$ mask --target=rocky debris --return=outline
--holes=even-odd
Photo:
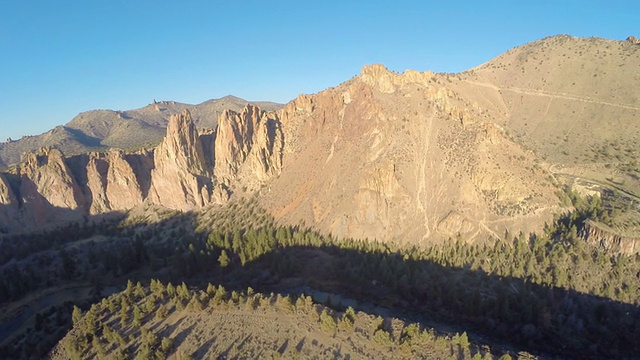
[[[154,168],[151,173],[151,185],[149,193],[149,201],[173,209],[185,211],[191,210],[210,204],[212,191],[211,174],[205,167],[206,162],[200,138],[193,122],[189,111],[185,110],[181,114],[172,116],[167,127],[167,134],[164,140],[154,151]]]

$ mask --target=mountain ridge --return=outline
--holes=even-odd
[[[92,110],[81,112],[66,124],[58,126],[51,130],[39,135],[24,136],[20,139],[0,143],[0,166],[11,166],[20,162],[22,154],[26,152],[32,152],[42,147],[51,146],[60,148],[66,154],[70,156],[93,151],[102,151],[113,147],[125,149],[132,149],[157,145],[161,141],[171,115],[179,113],[185,109],[189,109],[198,128],[205,129],[215,128],[217,118],[225,108],[238,111],[246,104],[255,104],[266,110],[277,110],[282,104],[264,101],[249,101],[230,95],[220,98],[207,100],[198,104],[189,104],[172,101],[155,101],[141,108],[129,110]]]
[[[632,121],[640,107],[637,89],[629,84],[635,77],[626,75],[640,58],[633,57],[640,48],[628,42],[555,36],[519,46],[474,69],[454,75],[410,70],[397,74],[378,64],[364,66],[360,74],[343,83],[313,95],[301,95],[278,110],[265,112],[256,107],[246,106],[240,111],[224,110],[212,129],[195,135],[195,127],[187,132],[190,140],[169,148],[161,146],[143,151],[150,172],[137,178],[155,178],[160,187],[149,180],[152,203],[183,211],[194,210],[238,196],[257,193],[261,203],[279,222],[290,224],[303,223],[340,237],[373,238],[404,243],[425,243],[459,237],[472,241],[485,241],[490,237],[500,237],[507,231],[532,232],[564,210],[556,195],[561,183],[580,185],[586,181],[601,192],[615,182],[634,178],[639,169],[631,167],[638,154],[628,148],[640,129],[638,123]],[[617,113],[616,121],[601,120],[610,105],[584,101],[584,95],[607,79],[619,81],[627,107]],[[573,168],[583,168],[584,149],[597,150],[597,146],[609,146],[610,135],[616,135],[615,158],[592,159],[592,173],[575,175]],[[559,98],[548,95],[566,90],[566,75],[582,84],[586,88]],[[180,106],[170,102],[158,102],[134,111],[161,112],[163,107]],[[199,118],[190,112],[175,119],[188,119],[178,129],[197,125]],[[616,97],[607,86],[594,95],[601,102]],[[180,130],[168,132],[162,143],[169,143],[182,136]],[[640,226],[632,216],[619,226],[630,228]],[[630,196],[640,193],[632,181],[625,188]],[[90,134],[101,136],[107,135],[98,128]],[[132,111],[119,113],[123,119],[132,115]],[[630,170],[620,175],[619,166]],[[562,121],[571,112],[571,122]],[[584,69],[576,69],[575,64],[584,64]],[[605,53],[595,60],[591,55]],[[554,140],[564,134],[563,142]]]

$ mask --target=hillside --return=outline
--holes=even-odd
[[[621,201],[610,205],[614,211],[632,213],[613,225],[616,231],[626,235],[637,233],[640,229],[637,212],[640,208],[640,176],[638,140],[640,136],[640,91],[637,86],[640,76],[634,69],[640,68],[640,46],[630,38],[626,42],[595,38],[579,38],[566,35],[560,35],[539,40],[510,50],[485,64],[461,74],[462,79],[500,97],[504,115],[502,124],[514,139],[536,153],[538,157],[551,164],[550,171],[563,180],[577,187],[608,194],[616,192]]]
[[[552,213],[563,212],[555,198],[556,185],[567,184],[586,194],[602,193],[609,211],[619,216],[608,225],[617,233],[636,237],[640,230],[640,172],[637,141],[640,136],[640,90],[637,86],[640,46],[631,42],[591,38],[585,39],[560,35],[517,47],[481,66],[460,74],[439,74],[410,71],[398,74],[376,65],[363,68],[362,73],[346,83],[312,96],[301,96],[282,110],[282,121],[287,141],[282,174],[273,184],[263,203],[279,220],[309,224],[336,235],[385,239],[401,242],[461,236],[468,240],[499,237],[506,231],[531,231],[549,221]]]
[[[34,152],[43,147],[56,147],[68,155],[75,155],[92,151],[105,150],[109,148],[133,149],[157,145],[162,139],[170,116],[177,114],[188,108],[192,114],[195,124],[201,129],[211,129],[215,127],[218,116],[226,109],[239,111],[248,103],[258,105],[265,110],[275,110],[281,107],[280,104],[268,102],[251,102],[232,96],[227,96],[222,98],[209,100],[197,105],[184,104],[173,101],[156,101],[140,109],[123,111],[103,110],[94,110],[81,113],[64,126],[60,126],[41,135],[29,136],[9,142],[0,143],[0,166],[14,165],[20,161],[20,156],[26,152]]]
[[[423,329],[417,324],[409,324],[397,319],[372,316],[349,308],[344,313],[313,303],[312,297],[256,294],[250,289],[244,292],[229,292],[223,287],[209,284],[205,291],[189,289],[181,284],[177,287],[152,280],[150,289],[131,285],[127,290],[116,294],[95,305],[81,318],[77,319],[74,327],[51,353],[51,359],[83,358],[115,354],[116,358],[150,357],[177,358],[190,356],[199,359],[224,357],[229,358],[307,358],[388,359],[443,358],[455,355],[462,359],[470,359],[477,354],[484,359],[494,359],[494,354],[468,340],[467,334],[450,336],[438,334],[432,329]],[[93,338],[90,342],[84,336]]]
[[[58,349],[87,355],[100,350],[93,337],[112,355],[122,348],[127,359],[141,349],[146,337],[137,334],[148,331],[184,347],[172,351],[218,354],[231,350],[260,352],[293,351],[307,333],[301,356],[333,348],[344,340],[341,350],[358,357],[362,348],[374,356],[388,356],[387,348],[402,354],[449,354],[456,352],[455,334],[467,332],[470,343],[490,346],[470,347],[471,353],[529,352],[544,358],[627,357],[638,352],[638,328],[632,320],[640,316],[637,273],[640,269],[637,258],[582,241],[575,229],[583,229],[587,218],[603,211],[593,199],[577,205],[578,210],[562,217],[538,234],[514,236],[489,246],[452,241],[422,249],[360,240],[337,239],[302,228],[278,227],[255,199],[242,199],[198,213],[183,213],[151,207],[122,217],[72,224],[55,230],[2,237],[0,257],[0,300],[4,304],[0,316],[0,358],[22,358],[26,354],[43,354],[70,330],[73,304],[93,313],[96,327],[76,327]],[[301,294],[323,305],[336,322],[350,306],[359,313],[356,328],[364,329],[352,335],[339,327],[337,337],[326,337],[321,312],[291,312],[285,297],[293,304]],[[402,327],[416,322],[428,330],[428,341],[414,351],[403,345]],[[385,318],[383,330],[391,335],[388,342],[384,332],[376,336],[371,315]],[[254,309],[247,308],[248,287],[254,288]],[[149,290],[129,284],[127,279],[151,285]],[[153,278],[163,278],[161,288]],[[221,284],[213,291],[209,282]],[[110,296],[126,286],[126,292]],[[201,315],[198,306],[209,309]],[[122,341],[112,334],[120,333]]]
[[[560,211],[555,193],[557,189],[549,180],[550,173],[543,168],[534,153],[511,140],[496,120],[502,116],[492,103],[490,98],[472,98],[463,93],[469,88],[447,75],[409,71],[402,74],[393,73],[379,65],[364,67],[360,75],[341,85],[312,96],[301,96],[281,111],[286,144],[281,175],[272,182],[271,191],[263,195],[264,206],[272,211],[276,218],[286,222],[302,222],[338,236],[381,239],[404,243],[432,242],[458,236],[471,241],[501,236],[506,228],[531,231],[530,225],[550,220],[553,214]]]

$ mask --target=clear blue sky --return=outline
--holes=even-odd
[[[69,121],[80,112],[93,109],[125,110],[144,106],[154,99],[194,103],[231,94],[250,100],[289,101],[301,93],[314,93],[338,84],[356,75],[364,64],[382,63],[396,72],[408,69],[456,72],[478,65],[515,46],[547,36],[564,33],[576,36],[594,36],[621,40],[632,34],[640,37],[640,1],[409,1],[245,1],[241,0],[207,1],[112,0],[44,1],[0,0],[0,141],[43,132]]]

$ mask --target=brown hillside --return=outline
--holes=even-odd
[[[264,204],[283,222],[302,222],[338,236],[364,237],[406,242],[434,241],[459,236],[471,240],[486,240],[488,236],[501,237],[506,229],[533,230],[530,226],[550,219],[552,213],[558,210],[555,188],[548,180],[549,174],[540,167],[535,155],[511,140],[500,125],[505,116],[498,95],[486,93],[454,76],[408,71],[402,74],[393,73],[378,65],[365,67],[359,76],[339,86],[311,96],[301,96],[281,111],[286,144],[282,174],[264,194]]]

